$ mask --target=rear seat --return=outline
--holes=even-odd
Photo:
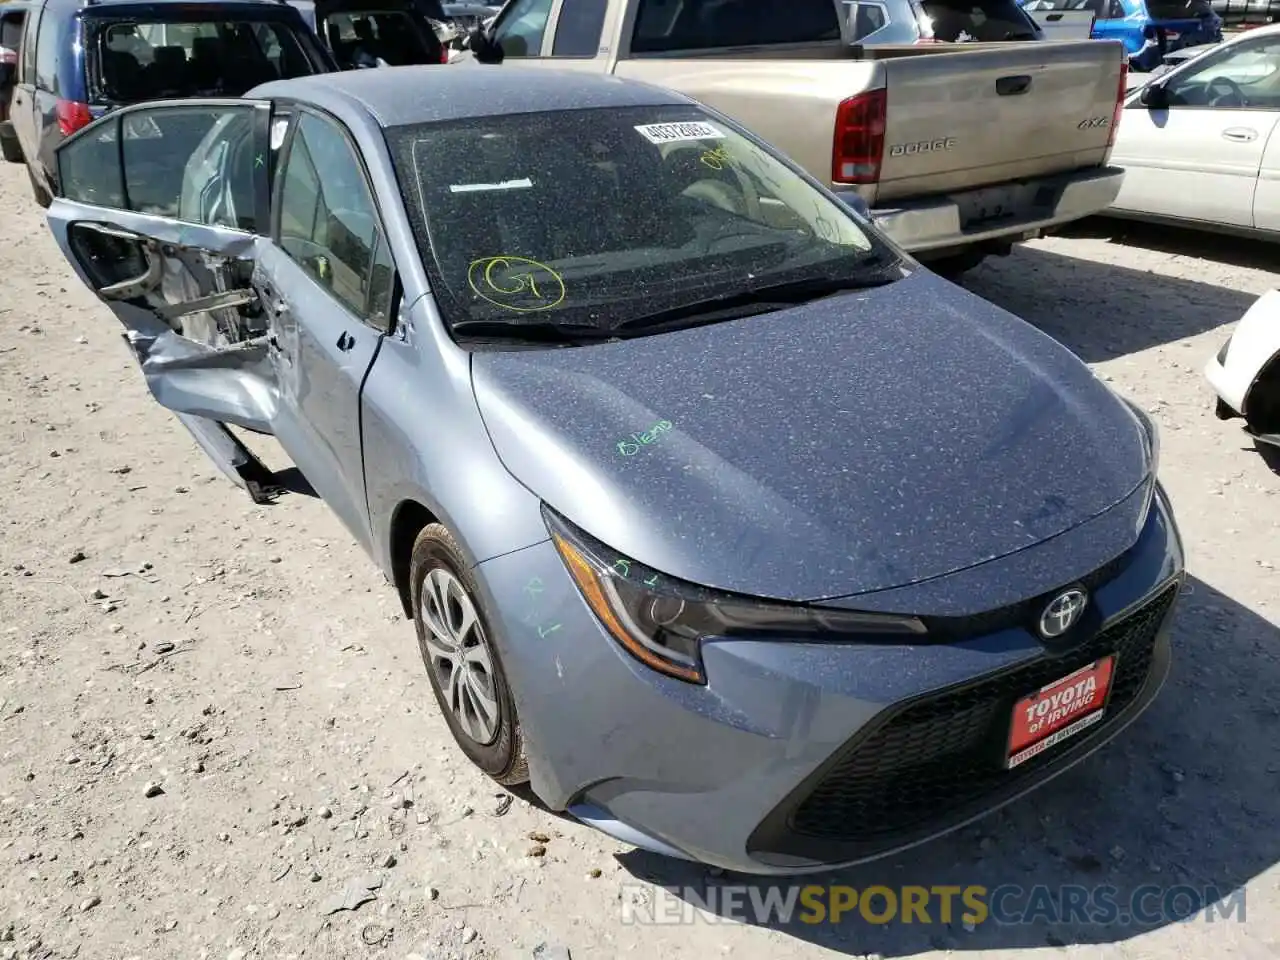
[[[216,37],[198,37],[193,40],[190,72],[193,85],[200,90],[209,90],[222,85],[225,53],[222,41]]]
[[[108,49],[103,52],[101,68],[105,85],[122,99],[133,100],[143,97],[145,88],[142,82],[142,67],[134,54],[125,51]]]
[[[157,92],[182,91],[188,87],[190,82],[189,69],[186,52],[182,46],[163,46],[154,48],[152,63],[143,69],[142,80],[150,90]]]

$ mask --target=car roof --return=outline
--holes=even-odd
[[[494,115],[600,108],[686,104],[695,102],[679,93],[643,83],[600,74],[504,65],[498,66],[464,63],[452,65],[425,65],[344,71],[270,82],[248,92],[247,97],[295,99],[324,107],[336,97],[361,106],[383,127],[439,122]]]
[[[55,9],[90,10],[109,10],[114,7],[147,7],[152,6],[161,7],[173,5],[206,8],[221,6],[231,7],[244,6],[266,7],[271,6],[290,6],[283,0],[48,0],[47,6]]]

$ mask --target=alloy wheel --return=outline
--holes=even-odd
[[[422,620],[426,628],[425,644],[427,656],[448,705],[466,735],[479,744],[491,744],[498,736],[500,719],[492,656],[475,604],[457,577],[444,567],[435,567],[427,573],[421,589],[420,604]]]

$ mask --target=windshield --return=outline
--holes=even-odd
[[[846,209],[769,152],[695,105],[616,109],[591,109],[487,117],[390,129],[388,135],[399,180],[440,309],[460,340],[467,328],[509,324],[513,332],[552,324],[605,333],[642,323],[643,318],[786,284],[815,280],[848,286],[888,282],[900,258]]]

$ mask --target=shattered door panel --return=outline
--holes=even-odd
[[[67,227],[68,246],[75,261],[82,265],[91,285],[121,321],[154,398],[169,409],[236,424],[269,434],[276,404],[267,315],[251,285],[255,237],[236,235],[219,251],[143,235],[100,222],[74,222]],[[178,232],[220,232],[203,228],[177,226]]]
[[[154,399],[178,415],[216,465],[258,499],[269,496],[270,473],[229,430],[228,425],[276,435],[279,421],[278,340],[253,278],[263,242],[256,229],[269,222],[271,105],[263,101],[194,99],[178,102],[143,104],[115,111],[69,138],[58,148],[59,192],[48,212],[49,226],[70,264],[118,318]]]

